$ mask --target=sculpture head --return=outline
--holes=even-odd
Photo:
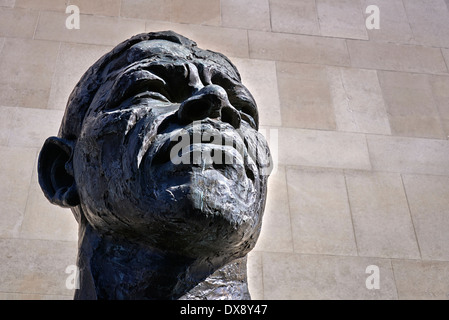
[[[194,42],[173,32],[158,32],[138,35],[122,43],[95,63],[83,76],[70,96],[58,136],[47,139],[39,157],[39,182],[47,198],[56,205],[70,207],[79,223],[88,223],[102,235],[119,236],[146,246],[194,257],[223,255],[235,258],[242,257],[253,248],[260,231],[266,195],[267,169],[270,165],[269,149],[265,140],[258,132],[258,112],[254,99],[242,83],[237,69],[224,55],[198,48]]]

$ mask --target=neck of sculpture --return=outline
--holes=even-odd
[[[88,224],[80,224],[78,263],[80,274],[80,286],[75,293],[75,299],[219,299],[250,299],[247,285],[246,268],[246,256],[242,258],[228,262],[222,259],[190,258],[158,250],[115,237],[101,235]]]

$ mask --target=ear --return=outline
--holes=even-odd
[[[52,203],[64,207],[75,207],[80,203],[73,172],[72,153],[73,155],[73,143],[67,140],[55,137],[50,137],[45,142],[39,154],[38,167],[38,173],[39,183],[46,197]]]

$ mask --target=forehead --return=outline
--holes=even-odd
[[[150,62],[157,63],[159,62],[164,65],[175,64],[184,64],[191,63],[200,66],[205,66],[210,68],[217,72],[221,71],[229,75],[236,80],[241,80],[234,66],[230,63],[222,56],[214,52],[197,48],[188,47],[180,44],[165,40],[147,40],[137,43],[129,48],[119,56],[109,62],[103,73],[104,78],[108,78],[112,75],[116,74],[130,66]]]
[[[132,46],[127,52],[127,58],[129,62],[137,61],[143,59],[156,56],[170,56],[187,59],[192,57],[192,51],[188,48],[179,44],[164,40],[149,40],[140,42]]]

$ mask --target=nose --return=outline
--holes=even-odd
[[[184,101],[181,105],[178,111],[178,119],[183,123],[190,123],[197,120],[201,120],[208,117],[213,118],[221,118],[221,120],[230,124],[237,129],[240,127],[241,119],[239,112],[230,104],[226,91],[221,86],[215,85],[208,85],[202,88],[191,97]]]

